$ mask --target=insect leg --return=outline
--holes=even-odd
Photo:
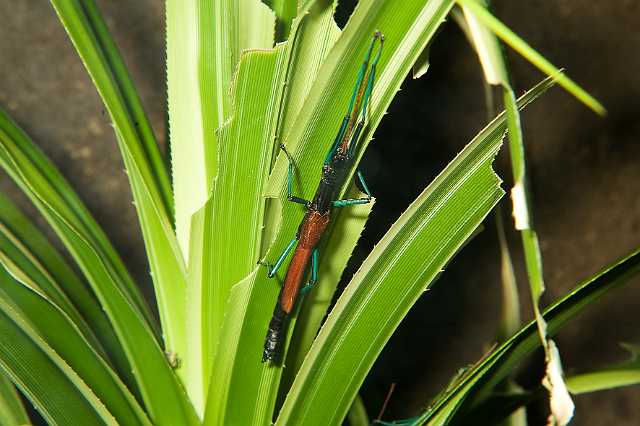
[[[293,195],[292,192],[292,185],[294,169],[294,162],[291,156],[285,148],[284,144],[280,144],[280,148],[286,155],[289,162],[288,168],[287,183],[287,199],[292,202],[302,204],[306,206],[310,205],[310,201],[304,199]]]
[[[277,260],[275,264],[272,265],[268,263],[264,263],[260,261],[258,263],[263,265],[267,267],[268,273],[268,278],[272,278],[275,274],[295,245],[297,241],[297,235],[289,243]]]
[[[304,295],[311,290],[314,285],[316,284],[318,276],[318,249],[314,248],[312,255],[311,278],[309,282],[302,287],[300,291],[300,295]]]
[[[358,198],[348,199],[336,200],[332,202],[332,206],[335,207],[343,207],[347,206],[363,204],[367,204],[371,202],[373,198],[369,197],[365,197],[367,198]]]
[[[371,202],[373,197],[372,196],[361,172],[358,169],[357,174],[358,178],[367,197],[355,198],[338,200],[334,200],[331,205],[334,207],[342,207],[359,204],[367,204]]]
[[[370,199],[372,196],[368,187],[360,170],[358,170],[357,173],[358,178],[361,184],[364,191]]]

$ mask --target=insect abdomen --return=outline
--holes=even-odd
[[[275,307],[273,315],[269,324],[263,351],[262,362],[269,361],[273,363],[279,363],[281,359],[283,349],[282,346],[285,340],[284,335],[286,332],[286,314],[282,309],[278,302]]]

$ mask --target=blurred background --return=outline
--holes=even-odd
[[[533,197],[533,208],[543,256],[547,289],[542,304],[553,301],[600,269],[640,246],[640,77],[640,4],[632,0],[601,2],[528,0],[519,2],[494,0],[494,10],[499,18],[603,103],[610,114],[601,119],[557,87],[524,111],[523,123]],[[76,189],[121,254],[132,273],[151,295],[150,277],[130,191],[109,119],[91,82],[48,1],[0,0],[0,16],[6,17],[0,27],[0,103],[48,155]],[[448,22],[432,46],[429,72],[418,81],[408,78],[392,104],[364,158],[362,168],[377,202],[353,263],[353,269],[404,209],[487,122],[481,71],[475,55],[455,23]],[[493,217],[489,217],[483,230],[451,263],[434,287],[419,300],[386,347],[363,386],[362,394],[372,419],[378,414],[391,382],[397,387],[383,418],[388,420],[415,415],[450,379],[460,367],[476,362],[495,340],[500,310],[499,254]],[[97,0],[138,88],[158,139],[165,144],[164,2],[157,0],[116,1]],[[627,358],[619,342],[639,342],[640,282],[639,278],[606,297],[568,326],[556,337],[567,373],[595,368]],[[636,425],[640,418],[640,386],[576,397],[575,425]],[[508,52],[514,84],[519,94],[543,78],[538,71],[512,52]],[[521,293],[523,321],[532,318],[518,234],[508,232]],[[41,224],[45,224],[4,174],[0,176],[0,190],[8,193]],[[541,354],[532,356],[519,380],[524,384],[533,384],[541,377]],[[509,189],[511,172],[505,150],[495,164]],[[336,16],[343,26],[355,2],[341,1]],[[544,403],[530,409],[531,424],[542,424],[545,414]],[[511,225],[509,205],[501,204],[507,225]]]

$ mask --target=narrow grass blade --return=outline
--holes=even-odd
[[[157,209],[158,205],[154,203],[151,195],[144,184],[132,157],[128,151],[123,151],[123,157],[125,165],[129,171],[129,176],[134,197],[139,204],[136,205],[144,238],[145,246],[150,266],[162,328],[165,353],[173,357],[181,357],[189,350],[186,340],[185,329],[187,279],[186,267],[171,224],[163,214]],[[181,376],[182,370],[177,371]],[[121,135],[116,132],[120,140]]]
[[[195,420],[195,413],[169,365],[152,329],[142,312],[139,304],[135,303],[130,290],[135,288],[112,248],[99,228],[59,173],[20,129],[11,122],[5,114],[0,114],[0,162],[2,166],[32,201],[58,234],[82,270],[108,316],[128,359],[131,371],[152,421],[158,424],[192,424]],[[165,402],[174,401],[173,405]]]
[[[0,373],[0,414],[1,424],[9,426],[25,426],[31,424],[31,423],[21,399],[14,385],[13,384],[4,373]]]
[[[502,301],[502,311],[498,336],[499,340],[503,341],[517,331],[521,325],[520,308],[520,301],[514,269],[510,252],[505,232],[503,215],[499,205],[495,211],[495,220],[497,231],[500,251]]]
[[[191,307],[185,312],[186,318],[185,338],[189,349],[182,357],[182,376],[188,395],[200,417],[204,417],[204,410],[213,364],[213,355],[215,351],[215,340],[208,323],[208,319],[211,312],[208,304],[215,289],[215,284],[211,279],[211,264],[210,260],[212,256],[210,242],[212,238],[209,232],[212,228],[210,223],[212,202],[208,200],[204,207],[193,215],[190,228],[191,233],[189,255],[189,268],[187,276],[187,283],[186,306]]]
[[[218,130],[231,115],[231,85],[242,50],[253,48],[267,49],[273,47],[274,24],[275,19],[272,12],[258,0],[186,0],[166,0],[168,101],[172,172],[176,211],[176,232],[180,248],[188,260],[191,216],[202,207],[209,197],[217,171]]]
[[[482,401],[487,394],[512,371],[527,355],[541,345],[536,320],[530,322],[508,341],[502,344],[470,370],[453,386],[445,393],[435,400],[430,407],[414,424],[441,425],[449,424],[459,412],[463,414],[467,410],[461,406],[470,407],[474,401]],[[640,251],[637,251],[581,284],[574,290],[545,310],[544,318],[548,325],[548,335],[554,335],[568,322],[608,292],[626,283],[640,272]]]
[[[15,281],[4,270],[0,270],[0,281],[2,285],[0,292],[0,303],[21,314],[23,320],[28,322],[39,335],[65,362],[82,380],[92,391],[116,420],[119,424],[140,425],[150,425],[149,421],[136,400],[111,368],[89,344],[69,317],[39,294]]]
[[[60,210],[65,216],[74,217],[74,226],[91,236],[90,239],[103,254],[107,262],[111,264],[118,287],[143,315],[148,324],[153,327],[155,322],[146,302],[105,234],[95,221],[75,192],[71,188],[62,176],[51,164],[37,147],[30,141],[28,137],[10,118],[5,111],[0,109],[0,121],[1,143],[9,150],[19,152],[22,159],[35,171],[39,174],[38,184],[46,186],[43,190],[56,199],[55,208]],[[24,191],[26,186],[21,186]],[[9,158],[5,156],[5,161]],[[27,185],[26,180],[23,185]]]
[[[567,387],[572,394],[580,394],[616,388],[624,386],[635,385],[640,384],[640,345],[623,344],[623,347],[631,353],[631,357],[628,361],[591,371],[584,372],[569,376],[566,380]]]
[[[492,85],[507,84],[509,80],[498,39],[488,29],[480,24],[472,13],[463,8],[454,8],[451,15],[474,48],[480,60],[485,78],[484,86],[486,110],[489,120],[493,117],[497,110],[494,100],[493,89]],[[498,337],[500,341],[507,339],[521,327],[520,314],[520,305],[516,279],[510,252],[507,241],[505,230],[504,219],[500,205],[494,211],[494,216],[500,252],[501,266],[502,312],[498,332]]]
[[[49,206],[56,211],[58,215],[73,223],[73,226],[87,235],[89,240],[102,254],[106,262],[110,264],[113,271],[112,285],[114,285],[135,311],[142,312],[141,306],[146,306],[140,294],[121,261],[105,235],[91,216],[84,205],[60,174],[29,139],[26,134],[13,123],[4,111],[0,110],[0,144],[2,148],[1,163],[5,169],[21,188],[41,210],[45,217],[53,227],[57,217],[47,215],[48,207],[43,204],[39,204],[40,199],[46,199]],[[128,360],[123,359],[118,353],[117,346],[112,346],[114,356],[120,372],[126,375],[128,383],[135,383]],[[20,168],[14,161],[13,155],[19,156],[24,166],[28,170],[27,175],[34,174],[34,180],[30,181],[20,172]],[[37,191],[33,185],[37,185]]]
[[[539,306],[540,298],[545,289],[543,276],[542,257],[539,248],[538,238],[533,223],[533,216],[529,191],[523,137],[518,109],[514,92],[509,82],[507,67],[497,38],[477,17],[475,13],[467,7],[463,7],[471,38],[478,53],[488,83],[502,86],[504,104],[507,111],[508,123],[508,134],[514,182],[514,186],[511,192],[515,225],[521,234],[534,312],[540,333],[540,339],[545,351],[547,369],[543,382],[550,395],[551,423],[563,425],[568,423],[573,415],[574,406],[562,378],[562,370],[559,352],[554,342],[547,340],[546,325]],[[504,252],[505,243],[501,242]]]
[[[14,280],[24,286],[28,289],[37,293],[46,299],[67,315],[84,336],[92,348],[98,352],[103,358],[108,359],[106,352],[91,329],[75,308],[62,292],[58,292],[59,289],[56,283],[52,281],[46,272],[38,268],[38,265],[31,263],[27,253],[21,250],[3,233],[0,237],[0,262],[8,274],[12,276]]]
[[[564,88],[584,104],[598,114],[603,115],[607,112],[600,103],[572,80],[563,74],[545,58],[533,49],[523,40],[497,19],[493,16],[479,0],[456,0],[457,3],[471,10],[480,21],[489,28],[502,40],[544,73],[557,79],[558,84]]]

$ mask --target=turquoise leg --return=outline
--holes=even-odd
[[[310,291],[317,281],[318,271],[318,248],[314,248],[312,255],[312,259],[311,278],[309,282],[302,287],[300,291],[300,295],[304,295]]]
[[[361,172],[357,170],[357,175],[362,185],[364,191],[368,197],[337,200],[333,201],[332,204],[333,207],[343,207],[347,206],[363,204],[369,204],[372,200],[372,196]]]
[[[344,207],[354,205],[369,204],[372,200],[372,198],[368,197],[367,198],[347,199],[340,200],[336,200],[332,202],[333,207]]]
[[[292,202],[301,204],[305,205],[309,205],[310,201],[304,199],[293,195],[292,192],[292,186],[294,167],[294,163],[292,158],[286,149],[284,144],[280,144],[280,147],[287,157],[289,163],[288,167],[287,184],[287,199]]]
[[[285,249],[279,257],[274,265],[267,263],[263,263],[259,261],[258,263],[263,264],[267,267],[268,273],[268,278],[272,278],[280,267],[297,242],[297,237],[294,237],[289,243]]]
[[[372,196],[368,187],[361,172],[358,169],[357,174],[358,178],[360,182],[365,193],[371,198],[372,198]]]

